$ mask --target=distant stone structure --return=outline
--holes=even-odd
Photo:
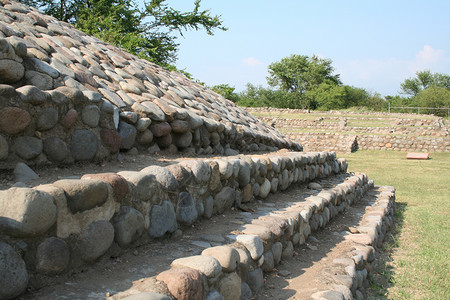
[[[341,153],[353,152],[359,149],[364,150],[389,150],[409,152],[450,152],[450,137],[449,133],[450,125],[446,124],[444,119],[440,117],[431,117],[427,115],[422,116],[414,114],[362,113],[345,112],[346,115],[355,115],[351,121],[385,122],[390,125],[379,127],[375,126],[369,127],[348,126],[349,118],[342,118],[342,112],[313,112],[322,116],[313,120],[306,118],[310,112],[302,110],[297,110],[270,108],[245,108],[250,112],[263,112],[267,114],[272,114],[277,117],[260,117],[263,122],[271,122],[274,128],[279,129],[291,139],[301,143],[305,151],[335,151]],[[305,114],[305,119],[295,119],[283,118],[283,114],[295,114]]]

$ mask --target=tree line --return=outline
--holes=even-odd
[[[378,93],[370,93],[364,89],[343,84],[339,74],[335,74],[331,59],[325,59],[314,56],[299,55],[295,54],[268,65],[269,76],[267,78],[268,88],[248,83],[244,92],[236,93],[234,87],[224,84],[213,86],[213,90],[241,106],[289,108],[320,110],[333,110],[355,108],[377,111],[387,111],[389,102],[391,106],[428,107],[438,108],[443,107],[450,107],[450,76],[446,74],[432,73],[428,70],[416,72],[416,77],[406,79],[400,86],[401,90],[400,95],[383,97]],[[425,111],[421,112],[447,115],[447,111]]]

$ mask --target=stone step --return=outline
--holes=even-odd
[[[265,275],[266,287],[258,294],[257,299],[368,299],[365,289],[368,285],[368,276],[371,270],[371,264],[376,256],[376,248],[381,247],[385,234],[393,225],[393,216],[395,192],[393,188],[376,186],[359,202],[346,209],[345,213],[335,218],[325,229],[315,232],[297,251],[298,255],[285,260],[274,272]]]
[[[170,237],[132,250],[119,257],[104,257],[85,272],[61,279],[61,283],[25,295],[24,299],[44,299],[70,296],[71,299],[97,299],[101,297],[112,299],[134,299],[140,297],[147,299],[162,299],[166,296],[182,299],[224,299],[250,299],[264,287],[263,272],[271,272],[278,263],[294,255],[295,247],[304,244],[311,232],[324,227],[334,217],[361,198],[374,185],[365,174],[340,174],[320,180],[306,187],[297,185],[284,192],[269,195],[265,200],[257,205],[249,205],[245,212],[234,210],[215,216],[211,220],[193,224],[191,229],[175,233]]]

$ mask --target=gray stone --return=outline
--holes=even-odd
[[[39,178],[39,176],[27,165],[24,163],[21,162],[17,163],[13,173],[14,173],[15,181],[18,182],[22,182],[26,183]]]
[[[0,299],[11,299],[17,297],[24,292],[27,286],[28,282],[28,275],[25,263],[19,254],[9,245],[3,242],[0,242]]]
[[[89,130],[83,129],[74,130],[71,141],[71,152],[74,159],[79,161],[86,160],[90,160],[94,158],[98,148],[98,143],[97,138],[94,133]]]
[[[222,213],[227,209],[231,208],[235,200],[236,194],[235,190],[233,188],[229,187],[224,187],[220,192],[215,195],[214,200],[214,205],[218,213]]]
[[[153,136],[152,132],[148,129],[145,130],[141,132],[138,131],[137,140],[138,143],[142,145],[150,145],[153,140]]]
[[[201,255],[196,255],[198,256],[193,256],[181,258],[174,260],[171,264],[171,268],[178,268],[185,267],[195,269],[199,271],[204,274],[208,278],[217,278],[222,272],[222,268],[218,260],[214,257]]]
[[[104,182],[99,180],[89,179],[80,180],[76,179],[65,179],[57,181],[52,185],[60,188],[64,190],[67,201],[67,204],[71,212],[74,214],[88,210],[98,206],[102,206],[106,202],[108,198],[108,185]]]
[[[152,122],[150,118],[141,118],[139,119],[138,119],[135,126],[136,126],[136,128],[139,132],[143,132],[144,131],[150,126]]]
[[[222,267],[224,272],[234,272],[238,266],[240,261],[240,256],[238,251],[232,247],[228,246],[217,246],[206,249],[202,251],[202,255],[211,256],[217,259]]]
[[[225,295],[225,299],[230,300],[235,300],[233,299],[239,300],[241,297],[241,280],[238,274],[234,272],[233,273],[229,273],[224,275],[224,276],[218,283],[218,291],[223,295]]]
[[[198,214],[195,201],[189,193],[185,192],[181,192],[179,195],[176,212],[177,221],[185,225],[190,225],[194,223],[197,219],[198,218]]]
[[[53,87],[53,79],[49,75],[34,71],[29,70],[25,72],[25,77],[27,84],[29,84],[37,87],[42,90],[51,90]]]
[[[288,241],[285,248],[282,253],[282,257],[285,259],[291,258],[292,257],[294,253],[294,249],[293,245],[291,241]]]
[[[208,219],[212,217],[214,206],[214,199],[210,196],[205,199],[204,210],[203,217],[207,218]]]
[[[82,91],[82,92],[87,99],[91,102],[94,103],[98,103],[102,101],[103,97],[103,95],[97,92],[92,91],[88,90],[89,91]]]
[[[245,247],[249,252],[253,260],[258,260],[261,256],[263,254],[264,248],[262,240],[259,236],[255,235],[247,234],[243,234],[235,236],[235,240],[241,244],[245,246]]]
[[[191,132],[185,132],[187,133],[178,134],[174,134],[173,136],[174,144],[178,147],[182,149],[189,147],[191,145],[192,139],[193,137]]]
[[[83,260],[89,262],[94,261],[106,252],[112,244],[114,240],[114,228],[112,224],[108,221],[104,220],[100,220],[92,223],[83,231],[79,237],[79,245],[81,256]]]
[[[41,154],[43,149],[43,144],[41,140],[37,138],[28,136],[24,136],[26,137],[21,137],[17,138],[12,148],[15,153],[21,158],[25,160],[30,160],[35,158]]]
[[[59,77],[59,72],[54,68],[44,61],[40,60],[36,58],[30,58],[29,61],[32,65],[34,70],[39,72],[44,73],[50,76],[55,79]]]
[[[337,291],[333,291],[329,290],[327,291],[323,291],[317,292],[311,295],[310,299],[313,300],[345,300],[345,298],[343,294]]]
[[[119,125],[119,133],[122,138],[121,149],[128,150],[132,148],[135,142],[136,138],[137,132],[135,127],[125,122],[120,122]]]
[[[91,127],[97,127],[100,119],[100,109],[95,105],[88,105],[83,108],[82,113],[82,121],[87,125]]]
[[[225,297],[218,292],[219,291],[214,290],[212,291],[207,295],[206,300],[225,300]]]
[[[181,120],[175,120],[170,123],[173,132],[176,133],[185,133],[190,131],[191,129],[189,122]]]
[[[53,137],[46,138],[43,142],[43,150],[49,160],[57,162],[61,162],[62,161],[67,157],[69,156],[70,152],[65,142],[63,141],[59,138],[55,136],[51,136]]]
[[[44,109],[38,118],[37,123],[37,129],[41,131],[43,131],[51,129],[57,124],[59,116],[57,110],[51,107]]]
[[[253,295],[251,288],[249,286],[246,282],[242,282],[241,285],[241,296],[240,300],[248,300],[252,299]]]
[[[160,294],[156,293],[148,292],[144,292],[140,293],[121,298],[123,300],[171,300],[172,298],[165,295]]]
[[[268,250],[270,251],[264,252],[260,260],[263,260],[263,262],[261,266],[260,266],[263,272],[272,272],[274,267],[275,267],[274,258],[272,251]]]
[[[172,130],[168,122],[161,122],[159,123],[152,123],[150,127],[150,129],[155,137],[161,137],[170,134],[171,130]]]
[[[252,271],[248,272],[247,279],[247,283],[253,293],[256,293],[261,290],[264,286],[264,280],[263,271],[259,268]]]
[[[0,135],[0,160],[4,160],[8,157],[9,153],[9,148],[8,143],[4,137]]]
[[[205,162],[200,160],[188,160],[190,161],[185,161],[181,162],[181,164],[191,170],[194,176],[195,181],[198,183],[207,183],[211,175],[211,169],[209,165]]]
[[[277,242],[273,244],[272,249],[273,257],[275,266],[276,265],[278,265],[281,259],[282,253],[282,244],[281,242]]]
[[[25,71],[25,70],[24,66],[20,63],[13,60],[7,59],[0,59],[0,79],[2,82],[9,83],[14,83],[18,81],[23,78]]]
[[[266,178],[265,178],[264,182],[261,186],[260,184],[260,188],[258,196],[262,198],[266,198],[268,195],[271,189],[271,185],[270,181]]]
[[[115,231],[115,241],[122,247],[127,247],[141,236],[144,230],[144,216],[137,210],[129,206],[122,206],[119,212],[113,219],[113,224]]]
[[[175,192],[178,188],[178,182],[174,175],[167,169],[159,166],[150,166],[141,170],[140,172],[148,174],[154,175],[158,183],[159,183],[168,191]]]
[[[241,160],[239,162],[239,169],[238,178],[239,186],[242,188],[249,184],[250,180],[250,166],[247,161]]]
[[[126,171],[122,172],[117,173],[125,178],[131,184],[132,188],[132,192],[129,196],[135,201],[150,201],[154,200],[159,202],[161,198],[165,193],[163,195],[163,188],[156,179],[155,175],[150,173],[130,171]]]
[[[154,103],[150,101],[145,101],[140,104],[143,106],[147,109],[145,112],[152,120],[157,121],[164,121],[165,119],[165,115],[163,111]]]
[[[50,95],[40,90],[38,87],[30,85],[19,87],[16,91],[20,93],[20,97],[23,102],[35,105],[41,105],[45,103],[46,101],[50,100]]]
[[[0,191],[0,231],[13,236],[23,237],[38,236],[44,233],[55,223],[57,212],[53,197],[47,193],[28,188],[22,188],[18,187]]]
[[[170,233],[174,232],[177,228],[176,216],[174,208],[171,202],[167,201],[163,201],[162,205],[153,205],[151,211],[150,225],[149,234],[150,236],[155,238],[162,237],[165,233],[169,232]]]
[[[36,270],[40,273],[48,274],[51,275],[58,274],[64,271],[68,265],[70,261],[70,249],[64,240],[60,239],[56,237],[51,237],[46,239],[38,246],[36,254]]]
[[[156,144],[155,144],[151,146],[147,149],[147,151],[149,154],[153,154],[161,151],[160,147]]]

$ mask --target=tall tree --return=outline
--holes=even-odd
[[[220,16],[211,14],[209,10],[200,10],[201,0],[196,0],[192,12],[181,12],[170,7],[166,4],[166,0],[150,0],[142,10],[131,0],[61,0],[57,1],[49,0],[21,0],[23,3],[37,7],[61,20],[71,23],[81,30],[86,32],[114,45],[121,47],[132,53],[166,67],[175,62],[178,49],[177,34],[181,35],[188,30],[196,30],[205,29],[208,35],[213,35],[215,29],[226,31]]]
[[[406,79],[402,84],[401,82],[401,87],[402,93],[413,97],[417,96],[420,92],[432,86],[443,88],[450,90],[450,76],[446,74],[438,73],[433,73],[429,70],[420,71],[416,72],[416,78],[410,78]]]
[[[291,55],[291,56],[281,59],[281,61],[270,64],[268,68],[269,74],[267,78],[268,83],[273,87],[279,87],[284,90],[297,93],[302,94],[311,89],[318,86],[323,83],[335,85],[341,85],[340,75],[333,75],[334,70],[331,59],[323,59],[314,55],[310,57],[302,55]]]

